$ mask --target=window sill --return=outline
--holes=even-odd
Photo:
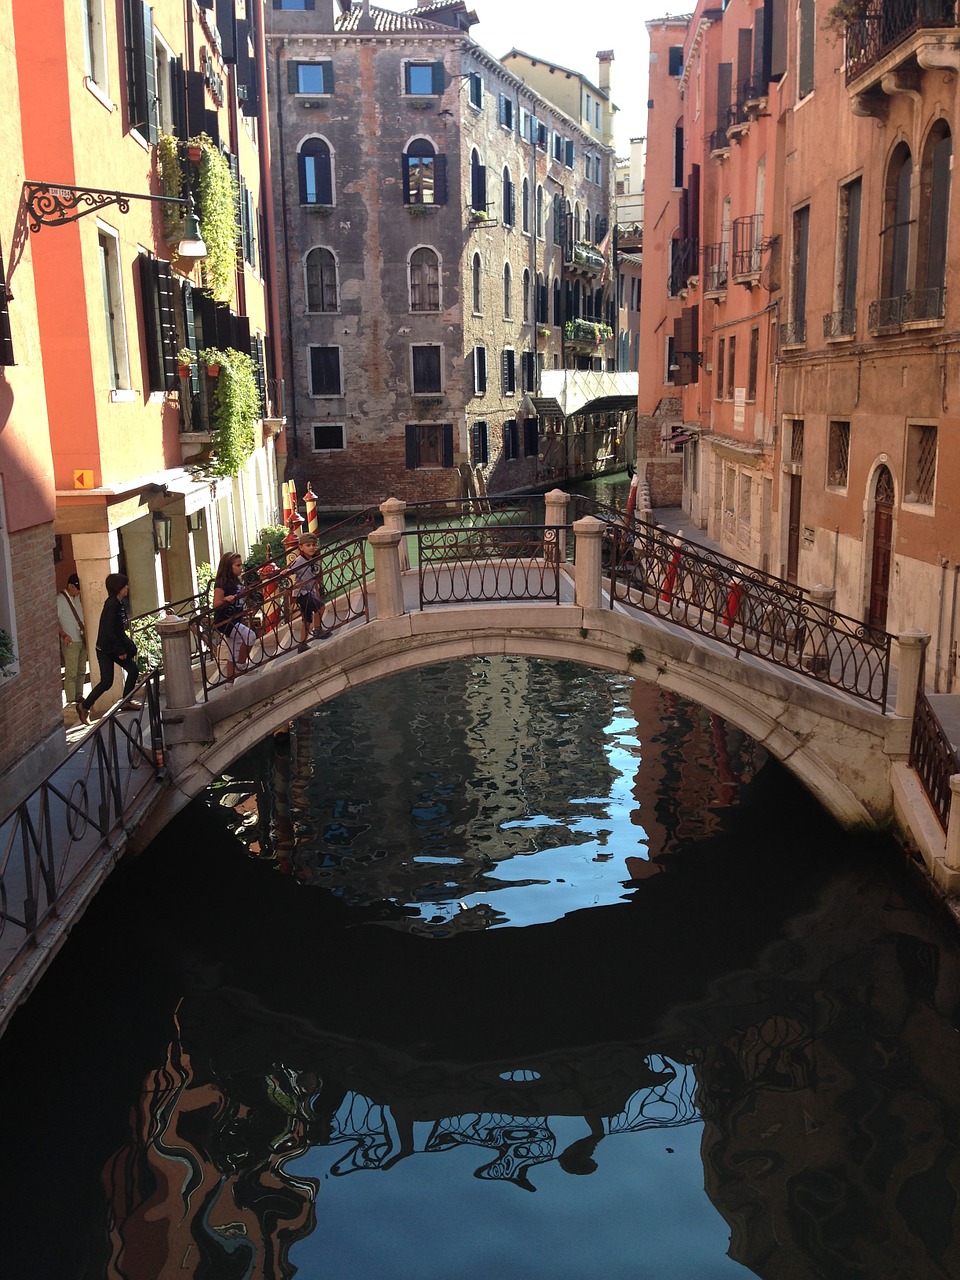
[[[299,100],[306,100],[325,103],[333,100],[333,94],[318,93],[314,93],[303,91],[299,91],[292,96]]]
[[[935,317],[933,318],[909,321],[904,321],[901,326],[901,331],[906,332],[910,332],[928,330],[943,327],[945,322],[944,317]]]
[[[135,401],[137,397],[137,392],[133,389],[121,389],[112,389],[109,394],[109,398],[112,403],[127,403]]]
[[[901,511],[925,517],[933,517],[935,514],[935,505],[933,502],[929,503],[924,503],[904,499],[901,504]]]
[[[855,333],[841,334],[830,336],[825,338],[826,345],[840,345],[853,343],[856,337]]]
[[[84,76],[84,82],[85,86],[92,95],[111,113],[116,110],[116,106],[101,87],[90,76]]]

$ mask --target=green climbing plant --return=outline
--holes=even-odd
[[[287,532],[282,525],[264,527],[260,530],[259,539],[252,545],[250,553],[245,565],[246,568],[259,568],[269,560],[279,566],[285,564],[284,542]]]
[[[16,663],[16,657],[12,637],[4,629],[0,628],[0,677],[5,677],[11,673],[9,669]]]
[[[180,157],[178,140],[170,135],[160,134],[157,145],[157,156],[158,172],[162,194],[177,199],[182,199],[184,194],[184,172]],[[183,235],[185,214],[184,206],[164,203],[163,210],[164,232],[168,245],[174,248],[178,245]]]
[[[187,142],[188,148],[200,147],[198,198],[201,235],[207,249],[207,256],[201,265],[204,284],[219,302],[229,301],[233,295],[235,281],[237,246],[237,187],[227,161],[207,135],[201,134]]]
[[[213,429],[214,473],[223,476],[235,476],[253,451],[256,441],[256,422],[260,414],[261,402],[252,359],[249,354],[230,348],[206,348],[197,353],[197,361],[208,368],[219,367],[212,397],[211,424]]]

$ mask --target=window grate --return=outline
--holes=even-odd
[[[795,420],[792,425],[790,459],[791,463],[796,464],[802,464],[803,460],[804,434],[804,422],[801,420]]]
[[[831,421],[829,431],[828,466],[828,486],[838,488],[846,488],[848,482],[849,466],[850,426],[849,422]]]

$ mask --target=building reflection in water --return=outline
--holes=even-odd
[[[649,1130],[700,1128],[705,1193],[730,1227],[729,1257],[761,1277],[919,1279],[960,1275],[960,956],[955,940],[884,848],[845,838],[751,742],[699,709],[643,686],[632,693],[641,741],[628,709],[629,687],[590,673],[464,663],[443,698],[392,687],[371,707],[348,699],[296,728],[287,750],[269,743],[219,786],[202,821],[229,827],[234,849],[244,849],[256,907],[287,925],[261,938],[209,939],[210,954],[185,959],[186,987],[164,1062],[145,1081],[134,1126],[104,1173],[111,1214],[112,1276],[140,1280],[165,1260],[191,1276],[287,1277],[318,1224],[318,1207],[346,1177],[370,1186],[368,1220],[377,1221],[379,1180],[412,1164],[464,1153],[473,1179],[555,1196],[554,1170],[573,1194],[613,1147]],[[544,907],[499,907],[516,884],[548,896]],[[219,885],[218,909],[248,919],[229,878]],[[573,888],[554,895],[546,854],[560,858]],[[316,902],[336,903],[338,917],[315,917]],[[629,1230],[629,1200],[610,1210]],[[536,929],[489,928],[534,919]]]

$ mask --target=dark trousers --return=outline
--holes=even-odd
[[[103,694],[109,691],[113,684],[116,665],[120,666],[126,673],[122,697],[126,697],[134,689],[139,673],[137,662],[134,656],[119,657],[97,649],[96,654],[99,664],[100,678],[97,684],[81,702],[88,711]]]

